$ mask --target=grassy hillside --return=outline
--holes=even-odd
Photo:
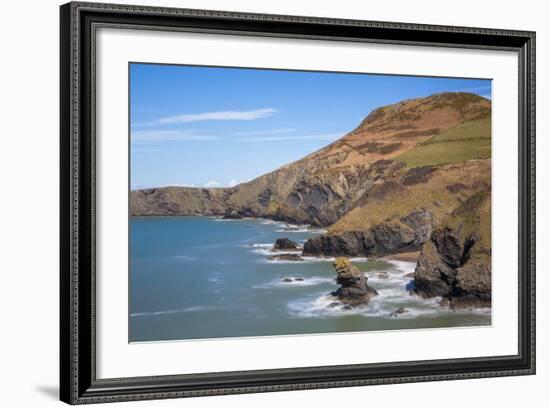
[[[426,141],[418,144],[414,149],[410,150],[395,158],[396,161],[403,162],[410,168],[432,165],[437,165],[461,162],[473,159],[485,159],[491,157],[491,117],[487,116],[481,119],[465,122],[446,130]]]
[[[347,213],[337,222],[329,228],[329,233],[334,234],[352,230],[366,230],[390,220],[395,220],[405,216],[415,210],[422,209],[429,210],[436,219],[442,219],[446,217],[462,202],[474,193],[480,190],[490,190],[491,178],[491,164],[489,159],[442,165],[437,167],[425,167],[409,169],[404,169],[374,186],[364,204],[358,206]]]

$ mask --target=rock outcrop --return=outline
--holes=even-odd
[[[295,242],[287,238],[278,238],[275,243],[272,249],[272,251],[296,251],[300,250],[300,246]]]
[[[365,305],[369,303],[370,299],[379,294],[376,290],[368,285],[366,276],[346,258],[342,257],[337,258],[333,264],[336,270],[337,275],[336,282],[342,286],[331,294],[335,296],[343,303],[349,306]]]
[[[368,257],[373,256],[377,257],[397,253],[419,250],[430,235],[436,220],[430,211],[421,209],[414,211],[403,217],[393,217],[366,231],[353,231],[330,235],[324,235],[309,239],[304,245],[304,255],[317,256],[321,255],[330,256],[342,255]]]
[[[440,296],[446,298],[450,307],[456,308],[482,307],[491,305],[491,204],[490,191],[481,191],[470,197],[451,214],[432,234],[428,242],[424,245],[415,270],[415,292],[425,297],[433,297]]]
[[[146,189],[131,192],[130,197],[130,215],[135,216],[158,216],[191,215],[222,216],[228,212],[227,205],[227,201],[231,195],[236,192],[234,188],[223,189],[207,188],[167,187]]]
[[[230,212],[226,212],[222,218],[228,220],[238,220],[243,219],[243,216],[241,215],[236,211],[228,211]]]

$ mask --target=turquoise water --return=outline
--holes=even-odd
[[[491,323],[490,310],[452,311],[440,307],[437,299],[424,300],[408,292],[413,280],[406,275],[414,270],[414,263],[395,261],[368,261],[364,259],[352,259],[355,265],[364,271],[369,278],[369,284],[378,290],[380,294],[366,306],[347,310],[336,303],[330,292],[338,288],[330,259],[307,259],[303,262],[266,260],[275,239],[287,237],[301,244],[308,238],[324,232],[260,219],[226,220],[203,217],[166,217],[162,218],[131,218],[129,341],[150,341],[359,331],[487,325]],[[410,311],[395,318],[389,315],[399,307],[404,307]],[[292,282],[283,282],[284,278],[290,278]]]

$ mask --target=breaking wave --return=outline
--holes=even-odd
[[[376,289],[379,295],[371,299],[367,305],[350,308],[329,293],[323,293],[289,301],[287,305],[287,311],[290,316],[296,318],[330,318],[346,316],[360,316],[368,318],[384,318],[413,319],[419,316],[430,317],[453,314],[468,314],[491,315],[491,308],[454,310],[440,306],[441,296],[428,299],[410,293],[411,282],[415,281],[409,276],[415,267],[415,263],[391,260],[387,262],[395,266],[389,271],[375,271],[365,272],[370,285]],[[406,312],[394,314],[400,308],[404,308]]]
[[[275,280],[262,284],[253,286],[252,288],[259,289],[286,288],[303,287],[334,283],[334,278],[324,277],[302,277],[289,276],[279,279]],[[284,281],[284,279],[289,279],[292,281]]]

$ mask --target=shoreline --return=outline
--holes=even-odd
[[[292,233],[297,231],[295,229],[305,228],[314,233],[321,231],[326,234],[326,229],[315,227],[313,225],[305,223],[293,223],[283,220],[276,220],[272,218],[264,217],[244,217],[236,219],[224,219],[222,215],[191,214],[181,215],[132,215],[130,213],[129,219],[163,218],[190,218],[194,217],[205,218],[209,218],[214,220],[233,221],[244,221],[248,220],[259,221],[266,221],[285,225],[289,229],[284,231]],[[391,254],[379,257],[372,257],[371,260],[389,260],[409,262],[416,264],[420,255],[421,251],[413,251],[411,252],[406,252]],[[314,258],[320,260],[327,259],[327,256],[306,256],[312,259]],[[329,256],[329,258],[335,258],[339,256]],[[368,259],[368,255],[363,258]]]

